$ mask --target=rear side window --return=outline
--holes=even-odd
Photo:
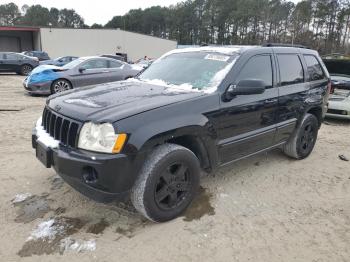
[[[324,79],[325,77],[324,73],[320,64],[316,57],[312,55],[304,55],[305,60],[307,65],[308,74],[309,74],[310,81],[314,81]]]
[[[95,59],[93,60],[87,61],[82,67],[82,68],[87,69],[94,69],[105,68],[109,67],[107,65],[107,60],[101,59]]]
[[[277,57],[279,65],[280,71],[281,84],[282,86],[295,84],[304,82],[304,73],[303,68],[301,62],[299,58],[296,54],[278,54]]]
[[[109,61],[109,67],[112,68],[118,68],[122,66],[122,63],[115,61]]]
[[[237,83],[241,80],[259,79],[264,81],[266,85],[266,88],[269,88],[273,86],[273,77],[271,60],[271,56],[269,55],[258,55],[249,59],[249,61],[245,64],[243,68],[240,72],[237,78]]]

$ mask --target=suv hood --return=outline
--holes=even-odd
[[[156,85],[136,80],[116,82],[94,86],[74,89],[63,93],[50,96],[47,101],[48,106],[53,110],[63,115],[80,121],[107,122],[114,122],[130,116],[157,108],[197,97],[205,95],[205,93],[194,90],[183,90],[168,86]]]

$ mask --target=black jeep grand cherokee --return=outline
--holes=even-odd
[[[328,73],[317,52],[308,49],[289,47],[233,47],[205,47],[173,51],[165,54],[135,79],[101,85],[92,88],[76,89],[49,97],[42,116],[33,130],[32,142],[38,159],[48,168],[52,166],[65,181],[82,193],[96,200],[105,202],[130,196],[135,208],[150,220],[162,222],[177,217],[189,206],[199,186],[199,177],[201,170],[212,171],[219,167],[254,154],[275,148],[281,148],[289,156],[299,160],[307,157],[313,149],[322,120],[325,113],[330,83]]]

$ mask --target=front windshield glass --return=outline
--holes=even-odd
[[[62,68],[67,69],[71,69],[75,67],[84,61],[86,60],[82,59],[75,59],[77,60],[73,60],[73,61],[66,64],[67,65],[62,66]]]
[[[179,86],[184,85],[188,86],[192,89],[197,89],[202,90],[217,87],[221,82],[232,67],[235,60],[236,56],[218,53],[204,52],[185,52],[181,53],[177,53],[171,54],[156,61],[138,77],[140,80],[157,82],[159,83],[163,82],[168,85],[174,85]]]

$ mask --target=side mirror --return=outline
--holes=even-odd
[[[81,68],[78,69],[80,73],[83,73],[86,69],[81,67]]]
[[[266,85],[264,81],[256,79],[252,79],[250,80],[243,80],[239,81],[237,85],[233,84],[230,84],[228,88],[224,94],[224,101],[228,101],[232,100],[235,96],[240,95],[244,95],[261,94],[265,91]]]

